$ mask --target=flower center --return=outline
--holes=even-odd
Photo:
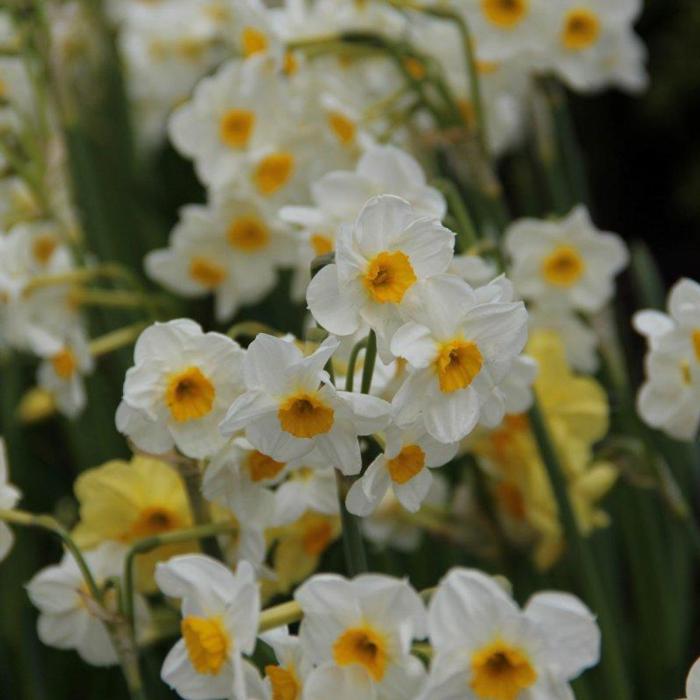
[[[281,666],[271,665],[265,666],[265,673],[270,681],[272,692],[272,700],[298,700],[301,696],[301,686],[297,676],[293,669],[288,669]]]
[[[196,671],[201,674],[215,675],[219,673],[227,657],[232,641],[229,635],[217,617],[208,618],[193,616],[186,616],[181,623],[181,632],[184,639],[189,658]]]
[[[190,260],[189,273],[191,278],[207,289],[214,289],[220,285],[226,278],[227,274],[226,270],[222,265],[203,256],[195,256]]]
[[[255,115],[251,110],[237,109],[230,109],[224,113],[220,120],[219,131],[220,139],[223,143],[231,148],[242,148],[248,145],[255,123]]]
[[[35,238],[32,245],[32,252],[36,261],[42,265],[46,265],[50,260],[59,244],[53,235],[42,235]]]
[[[213,383],[203,374],[199,368],[193,366],[169,375],[165,396],[165,401],[174,419],[179,423],[201,418],[207,415],[212,409],[216,393]]]
[[[564,21],[564,26],[561,38],[562,43],[567,50],[572,51],[578,51],[586,49],[596,43],[600,35],[601,28],[600,21],[597,15],[589,9],[583,8],[573,8],[567,14]]]
[[[310,242],[316,256],[326,255],[334,250],[334,242],[329,236],[319,233],[315,233],[311,235]]]
[[[385,251],[379,253],[369,261],[363,280],[364,285],[374,301],[380,303],[400,303],[405,293],[417,280],[416,276],[408,256],[400,251],[391,252]]]
[[[487,19],[493,24],[502,29],[512,29],[527,15],[529,8],[529,0],[482,0],[482,10]]]
[[[254,449],[248,456],[246,462],[246,466],[252,481],[257,482],[275,478],[285,466],[285,463],[276,461],[269,456]]]
[[[63,348],[51,358],[51,363],[56,374],[63,379],[68,379],[75,373],[77,366],[77,362],[74,354],[69,348]]]
[[[253,216],[243,216],[235,219],[231,224],[227,233],[227,239],[231,247],[247,252],[254,252],[263,249],[268,245],[270,237],[269,229],[261,220]]]
[[[501,641],[496,641],[474,653],[471,660],[472,676],[470,686],[479,699],[486,700],[516,700],[522,690],[526,689],[533,685],[537,679],[537,674],[527,656],[521,649]]]
[[[542,274],[544,278],[549,284],[560,287],[569,287],[579,281],[585,270],[585,263],[582,257],[576,248],[568,245],[559,245],[554,251],[544,258],[542,265]]]
[[[328,116],[328,123],[331,130],[339,142],[344,146],[350,145],[354,140],[356,132],[356,127],[353,121],[348,118],[340,112],[330,112]]]
[[[333,656],[336,663],[340,666],[355,664],[362,665],[376,682],[381,681],[384,676],[388,662],[387,645],[386,639],[371,627],[366,625],[361,627],[347,629],[338,637],[333,646]]]
[[[245,27],[242,32],[242,49],[243,53],[246,58],[254,54],[267,50],[268,46],[268,40],[265,34],[259,30],[253,27]]]
[[[387,460],[387,469],[392,480],[398,484],[404,484],[421,472],[425,465],[425,454],[421,447],[415,444],[404,445],[397,457]]]
[[[468,387],[480,371],[483,364],[483,357],[476,343],[470,340],[456,339],[443,343],[440,347],[435,363],[435,367],[439,380],[440,390],[445,393],[450,393]]]
[[[266,156],[258,163],[253,176],[254,182],[260,194],[267,196],[272,194],[281,188],[288,182],[292,175],[294,170],[294,157],[291,153],[285,152],[276,152]]]
[[[176,529],[181,525],[180,518],[173,512],[165,507],[157,506],[152,506],[143,509],[139,514],[138,518],[133,524],[128,534],[128,541],[158,534]]]
[[[694,329],[691,337],[695,355],[697,361],[700,362],[700,329]]]
[[[334,409],[322,402],[316,395],[305,392],[300,392],[289,396],[279,405],[278,416],[283,430],[292,435],[299,438],[310,438],[330,431],[334,423]]]
[[[318,556],[326,550],[333,538],[333,528],[329,519],[320,517],[318,518],[311,518],[305,527],[302,538],[302,545],[306,554],[310,556]]]

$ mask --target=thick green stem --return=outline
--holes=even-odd
[[[533,432],[552,487],[566,539],[571,555],[570,560],[574,567],[585,598],[597,616],[603,639],[603,647],[601,665],[605,677],[608,696],[617,700],[631,700],[632,696],[619,636],[592,550],[580,531],[574,510],[569,497],[567,481],[544,419],[536,402],[530,412]]]
[[[376,335],[374,330],[370,330],[367,340],[366,353],[363,368],[361,387],[361,392],[364,394],[370,394],[372,379],[376,362],[377,346]]]
[[[365,549],[360,528],[360,519],[348,511],[345,502],[346,497],[353,480],[336,470],[337,485],[342,526],[343,547],[348,575],[352,577],[368,571],[368,567]]]

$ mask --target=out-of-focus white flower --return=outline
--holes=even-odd
[[[331,171],[310,186],[313,206],[286,206],[281,211],[279,216],[301,228],[302,236],[295,289],[300,296],[308,285],[310,264],[314,257],[332,252],[335,248],[337,231],[342,224],[352,224],[369,199],[378,194],[396,195],[406,200],[414,207],[416,214],[442,220],[447,209],[443,195],[437,189],[427,186],[425,174],[419,163],[408,153],[392,145],[373,145],[368,148],[359,160],[354,171]]]
[[[0,229],[9,230],[17,223],[37,218],[40,214],[40,209],[33,193],[24,180],[16,176],[9,176],[0,178]],[[0,172],[2,163],[0,159]]]
[[[117,654],[105,624],[108,615],[117,614],[118,607],[114,589],[105,595],[102,605],[92,597],[79,568],[71,554],[66,552],[58,565],[46,567],[36,574],[27,585],[27,591],[31,601],[39,609],[38,634],[43,643],[62,649],[75,649],[84,661],[92,665],[106,666],[118,663]],[[105,542],[99,548],[85,553],[84,558],[98,586],[102,586],[108,577],[122,574],[125,548],[113,542]],[[135,611],[137,628],[147,620],[148,613],[145,601],[140,595],[135,598]]]
[[[700,659],[697,659],[693,664],[688,674],[686,682],[686,698],[683,700],[700,700]]]
[[[420,662],[410,654],[412,639],[425,637],[425,608],[420,598],[407,582],[382,575],[367,574],[349,580],[336,575],[316,575],[296,589],[295,598],[305,614],[300,628],[300,641],[310,658],[318,667],[307,680],[307,686],[329,688],[335,679],[343,689],[344,683],[355,689],[355,698],[376,698],[380,700],[396,700],[414,698],[424,680],[425,672]]]
[[[275,525],[283,525],[295,522],[308,510],[328,515],[338,515],[339,509],[335,471],[327,458],[313,450],[313,452],[289,465],[289,474],[287,479],[279,485],[274,494],[275,502]]]
[[[647,79],[644,66],[646,53],[641,42],[631,29],[642,8],[640,0],[623,0],[612,3],[605,0],[563,0],[550,9],[556,23],[548,35],[551,39],[539,52],[545,68],[551,69],[574,89],[590,91],[613,85],[632,91],[637,91],[646,87]]]
[[[260,597],[253,567],[245,561],[239,563],[235,573],[219,562],[205,555],[181,555],[172,558],[169,562],[159,564],[156,570],[156,582],[165,595],[181,599],[183,618],[180,625],[182,636],[166,657],[161,672],[161,679],[186,700],[232,697],[236,700],[247,700],[246,681],[248,677],[258,676],[256,669],[241,656],[252,653],[255,647],[260,609]]]
[[[340,335],[354,334],[363,321],[377,333],[379,352],[385,362],[390,361],[389,341],[403,321],[402,309],[405,296],[418,281],[445,272],[453,256],[454,234],[440,224],[439,219],[418,215],[406,200],[390,195],[381,195],[368,200],[353,225],[341,226],[334,264],[327,265],[317,273],[307,289],[307,303],[316,321],[330,332]]]
[[[440,583],[429,605],[429,637],[435,652],[425,698],[441,700],[463,697],[486,700],[527,697],[572,697],[568,682],[577,677],[583,670],[596,664],[600,654],[600,634],[593,615],[580,600],[570,594],[550,592],[534,595],[522,611],[494,579],[476,570],[453,569]]]
[[[456,275],[473,287],[479,287],[485,285],[498,276],[498,269],[495,264],[477,255],[467,254],[455,255],[447,271],[448,273]]]
[[[636,313],[633,320],[635,328],[647,338],[650,347],[645,362],[647,379],[638,394],[638,410],[644,421],[653,427],[663,430],[676,439],[691,441],[697,432],[700,421],[700,284],[688,279],[681,279],[671,290],[668,301],[669,315],[651,309]]]
[[[245,429],[247,439],[259,450],[277,460],[286,461],[303,457],[315,448],[334,466],[347,474],[357,474],[361,468],[361,458],[358,435],[365,435],[385,427],[389,420],[389,404],[375,397],[336,390],[323,368],[338,346],[338,340],[332,336],[326,339],[313,354],[307,357],[291,342],[260,333],[248,348],[243,364],[243,374],[246,390],[231,406],[221,425],[222,433],[229,435]]]
[[[409,425],[421,417],[429,434],[442,443],[456,442],[469,434],[479,421],[488,426],[495,426],[502,420],[506,410],[505,395],[500,386],[506,379],[527,339],[527,313],[522,302],[512,302],[506,281],[501,277],[485,287],[475,290],[454,275],[441,275],[418,284],[409,292],[406,304],[408,316],[413,319],[401,327],[392,338],[391,349],[395,356],[405,358],[413,369],[393,400],[396,422],[400,425]]]
[[[164,323],[157,323],[144,330],[135,345],[133,366],[127,372],[124,384],[124,395],[116,416],[118,430],[130,438],[140,450],[159,455],[176,447],[186,456],[196,458],[210,456],[223,446],[225,440],[218,430],[218,425],[228,408],[241,391],[241,364],[244,354],[238,344],[226,336],[214,332],[204,333],[198,324],[188,319],[178,319]]]
[[[234,192],[221,190],[215,193],[207,206],[189,204],[180,211],[180,220],[172,232],[169,247],[149,253],[145,260],[146,269],[150,276],[174,292],[190,297],[204,296],[211,293],[215,294],[217,319],[226,320],[232,317],[240,306],[257,302],[271,290],[277,281],[279,268],[294,263],[295,243],[284,225],[256,200],[241,198]]]
[[[352,486],[347,497],[347,507],[350,512],[362,516],[368,516],[378,507],[390,487],[403,507],[412,512],[417,512],[430,489],[432,478],[429,469],[444,465],[454,457],[457,451],[458,443],[448,444],[440,443],[426,432],[423,424],[420,420],[417,424],[401,429],[392,426],[385,431],[386,449],[368,467],[364,474]]]
[[[530,219],[523,219],[512,224],[506,233],[505,247],[512,260],[511,278],[517,290],[525,299],[537,302],[548,302],[590,313],[600,310],[613,294],[615,276],[628,264],[628,252],[622,240],[615,234],[600,231],[595,228],[585,207],[579,205],[566,217],[558,222]]]
[[[48,337],[41,339],[36,349],[41,357],[45,358],[38,369],[37,376],[38,385],[52,394],[57,407],[65,415],[71,418],[80,414],[85,407],[87,401],[83,377],[94,370],[94,362],[83,329],[77,328],[62,341]]]
[[[5,510],[11,510],[16,506],[21,497],[21,492],[16,487],[9,483],[9,470],[5,443],[2,437],[0,437],[0,509]],[[14,542],[14,535],[10,527],[5,522],[0,522],[0,562],[7,557],[11,549]]]

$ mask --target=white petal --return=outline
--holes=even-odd
[[[443,393],[424,408],[424,419],[427,431],[438,441],[444,443],[452,443],[460,440],[467,436],[477,424],[479,417],[479,396],[472,388],[468,388],[450,393]]]

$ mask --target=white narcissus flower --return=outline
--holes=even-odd
[[[257,670],[241,657],[252,653],[255,647],[260,613],[260,596],[253,568],[248,562],[240,561],[235,573],[215,559],[202,555],[180,555],[158,565],[155,576],[158,586],[165,595],[181,599],[182,619],[180,626],[182,637],[166,656],[161,672],[161,679],[186,700],[206,700],[231,697],[237,700],[247,700],[246,688],[248,678],[258,677]]]
[[[257,450],[245,438],[237,438],[220,450],[208,463],[202,485],[202,494],[209,500],[223,505],[234,513],[239,522],[249,525],[253,523],[267,525],[270,513],[274,508],[274,497],[268,486],[278,483],[286,473],[287,465]]]
[[[337,230],[343,224],[351,224],[371,197],[380,194],[394,195],[403,198],[412,205],[417,215],[442,220],[446,212],[446,202],[440,191],[427,185],[425,173],[419,163],[408,153],[392,145],[373,145],[367,149],[358,162],[354,171],[333,171],[326,174],[311,185],[311,196],[315,206],[285,206],[279,214],[283,219],[302,228],[302,239],[295,285],[297,291],[304,291],[309,280],[309,266],[314,257],[332,252],[335,248]]]
[[[336,390],[323,368],[339,345],[337,338],[330,336],[307,358],[292,342],[260,333],[248,348],[243,364],[243,374],[246,390],[232,405],[221,424],[221,431],[228,436],[244,429],[250,443],[264,453],[279,461],[287,461],[305,456],[315,448],[334,466],[346,474],[357,474],[361,468],[361,458],[358,435],[367,435],[386,426],[389,420],[390,404],[376,397]]]
[[[197,86],[192,100],[175,111],[170,119],[169,130],[173,144],[183,154],[194,159],[197,173],[202,181],[208,184],[219,184],[227,180],[241,165],[248,153],[266,146],[277,138],[277,132],[290,126],[283,121],[286,113],[284,106],[290,104],[283,80],[271,67],[262,55],[247,60],[233,59],[223,64],[213,76],[204,79]]]
[[[595,228],[585,207],[579,205],[565,218],[557,222],[533,219],[523,219],[512,224],[506,233],[505,246],[512,261],[510,275],[519,294],[529,301],[541,303],[548,302],[566,308],[592,313],[599,311],[611,297],[614,291],[614,278],[628,263],[628,251],[620,237],[615,234],[600,231]]]
[[[448,444],[440,443],[427,433],[421,420],[415,424],[404,429],[390,427],[385,431],[386,445],[384,451],[367,468],[362,477],[355,482],[348,493],[346,504],[351,513],[361,516],[368,516],[377,509],[389,488],[391,488],[402,506],[411,512],[417,512],[430,490],[432,479],[429,469],[444,465],[454,457],[458,447],[458,443]]]
[[[58,409],[70,419],[80,414],[85,407],[87,401],[83,376],[93,371],[94,363],[84,331],[77,326],[63,341],[47,336],[38,340],[36,348],[40,356],[45,358],[39,367],[37,374],[37,381],[39,386],[51,393]]]
[[[275,629],[261,635],[261,639],[272,647],[278,663],[265,666],[265,685],[271,700],[300,700],[308,697],[305,688],[305,682],[313,667],[304,647],[298,637],[290,636],[287,627]]]
[[[392,359],[389,349],[390,338],[403,322],[402,310],[405,296],[418,281],[445,272],[453,257],[454,234],[440,224],[439,219],[418,215],[407,201],[391,195],[381,195],[368,201],[352,225],[342,226],[338,235],[335,263],[323,267],[312,280],[307,291],[307,304],[316,321],[330,332],[343,336],[355,333],[363,322],[376,332],[380,355],[386,363]]]
[[[503,277],[476,291],[456,276],[442,275],[418,284],[409,292],[406,304],[407,315],[413,319],[401,327],[392,338],[391,349],[395,356],[405,358],[413,369],[393,399],[395,418],[398,425],[408,425],[422,417],[428,433],[440,442],[451,443],[462,439],[480,422],[493,428],[503,420],[506,408],[506,395],[500,387],[506,380],[527,339],[527,313],[522,302],[512,302],[508,282]]]
[[[92,597],[79,567],[70,553],[66,552],[59,564],[47,567],[38,572],[27,585],[27,592],[31,601],[41,611],[37,622],[39,639],[45,644],[62,649],[75,649],[84,661],[97,667],[118,664],[118,657],[105,623],[107,614],[116,614],[118,610],[114,589],[105,595],[102,605]],[[122,575],[125,547],[113,542],[105,542],[97,549],[84,553],[84,559],[92,574],[98,587],[102,586],[108,577]],[[137,629],[148,620],[147,604],[140,595],[135,598],[135,610]]]
[[[241,198],[232,191],[216,190],[207,205],[188,205],[180,210],[180,220],[173,230],[167,248],[150,252],[145,259],[145,267],[150,276],[171,291],[189,297],[198,297],[214,293],[217,319],[223,321],[232,317],[240,306],[260,301],[276,285],[279,267],[289,266],[294,262],[295,243],[286,227],[265,207],[255,200]]]
[[[16,487],[9,483],[9,471],[5,443],[2,437],[0,437],[0,509],[5,510],[9,510],[14,509],[21,497],[21,492]],[[0,562],[7,557],[14,542],[14,535],[10,527],[5,522],[0,522]]]
[[[686,698],[683,700],[700,700],[700,659],[697,659],[693,664],[688,674],[686,682]]]
[[[681,279],[671,290],[668,301],[669,314],[651,310],[642,311],[635,314],[633,321],[635,328],[647,338],[650,347],[645,360],[646,380],[639,393],[637,402],[638,410],[645,422],[679,440],[692,440],[697,433],[700,422],[700,284],[689,279]]]
[[[315,575],[296,590],[295,597],[304,614],[299,633],[301,642],[311,659],[318,667],[307,680],[307,686],[331,688],[332,678],[355,689],[355,698],[385,700],[399,700],[413,698],[424,681],[425,672],[419,660],[410,653],[412,640],[425,637],[425,608],[420,598],[407,582],[384,575],[366,574],[351,580],[332,574]]]
[[[339,509],[335,471],[329,460],[313,450],[313,452],[290,465],[288,478],[278,486],[274,494],[275,504],[274,524],[283,525],[294,523],[308,510],[328,515],[338,515]]]
[[[429,635],[434,653],[425,699],[434,700],[452,700],[457,697],[472,700],[514,700],[522,698],[572,698],[569,681],[577,677],[583,670],[596,664],[600,654],[600,634],[593,615],[580,600],[571,594],[548,592],[533,596],[523,611],[494,579],[476,570],[454,568],[440,583],[429,605]]]
[[[224,445],[225,440],[218,430],[218,425],[231,403],[242,392],[241,365],[244,353],[238,344],[226,336],[218,333],[204,333],[198,324],[188,319],[178,319],[164,323],[156,323],[142,332],[135,345],[133,366],[127,372],[124,384],[124,395],[116,415],[117,428],[141,450],[154,454],[162,454],[176,447],[186,456],[198,459],[210,456]]]

